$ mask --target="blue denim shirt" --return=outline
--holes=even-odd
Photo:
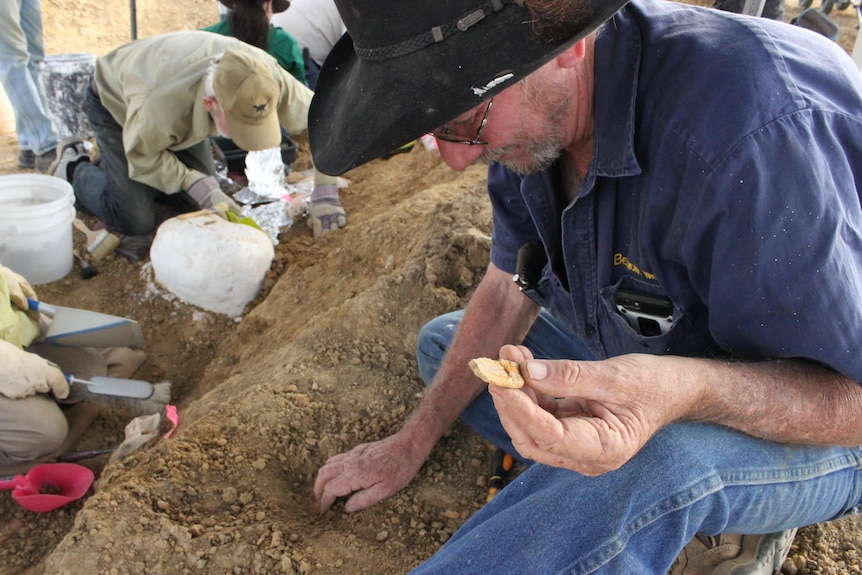
[[[801,357],[824,364],[862,383],[862,207],[862,81],[852,61],[837,45],[816,34],[787,24],[656,0],[633,0],[598,33],[595,58],[595,139],[593,160],[573,202],[563,193],[557,166],[523,178],[496,164],[489,167],[488,184],[494,215],[492,263],[514,274],[518,247],[539,238],[549,257],[539,286],[528,294],[567,324],[599,359],[631,352],[754,360]],[[621,287],[663,296],[673,302],[672,327],[662,335],[640,336],[617,311],[613,298]]]

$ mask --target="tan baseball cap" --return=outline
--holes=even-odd
[[[227,50],[216,67],[213,79],[213,89],[217,100],[224,112],[229,136],[239,148],[249,151],[263,150],[278,147],[282,138],[278,115],[276,109],[280,96],[280,89],[269,68],[263,61],[245,52]]]

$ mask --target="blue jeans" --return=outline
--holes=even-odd
[[[622,468],[593,478],[537,463],[529,467],[470,519],[455,534],[434,556],[411,572],[415,575],[436,574],[456,575],[477,574],[622,574],[665,575],[680,551],[696,533],[769,533],[834,519],[856,511],[862,497],[862,448],[793,446],[760,440],[721,426],[681,421],[663,428]],[[459,314],[450,314],[427,324],[418,342],[421,374],[429,382],[433,371],[425,355],[432,356],[448,336],[450,343]],[[559,336],[558,326],[548,322],[543,312],[524,344],[529,348],[534,341],[546,351],[561,344],[550,339]],[[488,439],[501,446],[499,421],[470,426],[495,431]],[[484,416],[496,420],[494,413],[483,409]],[[559,358],[578,358],[569,354]]]
[[[100,160],[99,165],[83,162],[76,168],[71,182],[75,193],[78,208],[98,217],[122,233],[129,235],[146,235],[154,230],[156,223],[154,204],[156,200],[171,206],[179,213],[197,210],[201,207],[184,191],[166,195],[155,188],[129,178],[129,169],[122,138],[122,128],[103,105],[91,87],[85,92],[84,109],[98,145]],[[216,174],[209,138],[189,148],[174,152],[178,159],[188,167],[210,175]]]
[[[16,132],[20,148],[41,155],[55,148],[58,139],[47,110],[47,103],[39,76],[41,67],[45,57],[42,30],[41,0],[4,0],[0,5],[0,80],[14,111],[16,120]]]
[[[569,358],[574,359],[594,359],[586,347],[564,326],[549,313],[543,309],[523,343],[539,359]],[[417,356],[419,373],[426,385],[430,385],[438,370],[463,315],[463,311],[456,311],[438,317],[430,321],[420,330],[417,340]],[[499,420],[490,394],[485,389],[459,417],[478,434],[521,461],[528,463],[517,453]]]

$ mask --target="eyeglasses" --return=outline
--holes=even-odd
[[[432,134],[436,139],[448,142],[463,144],[471,146],[476,145],[487,145],[488,142],[478,139],[487,122],[487,120],[493,101],[492,97],[488,102],[481,121],[478,127],[474,138],[467,138],[453,133],[453,128],[446,126],[442,127],[439,131],[433,131]]]

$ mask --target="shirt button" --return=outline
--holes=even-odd
[[[596,328],[594,326],[590,325],[586,325],[585,328],[585,332],[588,336],[592,336],[596,332]]]

